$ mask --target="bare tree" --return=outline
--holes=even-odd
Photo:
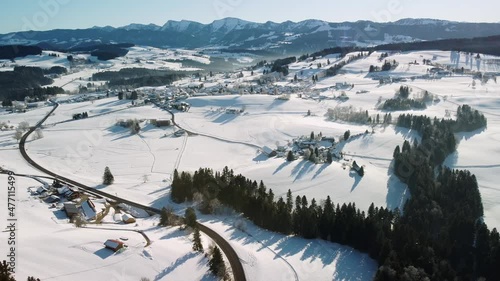
[[[34,131],[34,135],[32,136],[32,140],[35,140],[43,138],[43,133],[41,129],[39,128],[38,128]]]
[[[15,138],[18,142],[22,137],[23,135],[23,131],[18,129],[16,129],[16,132],[14,134],[14,140]]]
[[[28,130],[30,126],[28,122],[24,121],[23,121],[19,123],[18,128],[23,131],[24,131]]]

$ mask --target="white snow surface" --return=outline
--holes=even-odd
[[[128,107],[128,101],[119,101],[114,97],[88,102],[62,104],[46,122],[41,139],[28,141],[26,145],[29,155],[38,163],[53,171],[104,191],[159,208],[168,205],[181,213],[185,205],[172,205],[170,198],[170,183],[173,170],[194,171],[203,166],[219,170],[226,166],[253,180],[262,180],[279,198],[290,189],[294,196],[304,195],[319,202],[329,195],[336,204],[354,202],[359,209],[366,210],[372,202],[377,206],[400,209],[410,195],[405,185],[392,174],[391,161],[395,146],[419,137],[417,133],[393,126],[367,126],[326,120],[325,114],[330,107],[350,106],[373,115],[386,113],[378,109],[378,103],[393,97],[401,85],[411,86],[413,97],[426,90],[440,99],[423,110],[391,113],[394,121],[399,114],[406,113],[442,118],[450,112],[453,118],[458,105],[468,104],[484,113],[488,121],[488,127],[474,132],[458,134],[459,144],[456,152],[446,159],[445,165],[457,169],[468,169],[477,176],[485,213],[484,219],[490,228],[500,227],[500,189],[497,184],[500,180],[499,148],[500,134],[500,86],[491,80],[485,84],[466,75],[454,75],[436,79],[410,79],[425,74],[430,67],[422,64],[423,58],[442,65],[498,73],[498,57],[482,56],[478,63],[462,53],[458,61],[451,52],[435,51],[390,53],[388,60],[396,60],[399,64],[395,70],[376,74],[381,78],[398,77],[406,80],[382,85],[367,72],[370,65],[382,66],[378,58],[382,52],[376,52],[368,57],[349,64],[336,77],[322,78],[313,86],[310,78],[342,60],[333,55],[310,62],[298,62],[290,65],[290,78],[275,84],[285,87],[298,87],[289,80],[296,73],[310,87],[301,98],[295,92],[287,102],[270,95],[235,95],[191,97],[185,101],[192,105],[188,112],[175,112],[175,120],[180,126],[194,133],[175,138],[173,127],[157,128],[149,123],[149,119],[171,119],[170,114],[154,106]],[[158,280],[208,280],[205,257],[191,253],[191,243],[187,235],[175,229],[160,229],[154,226],[158,218],[138,218],[138,226],[118,226],[121,230],[114,231],[76,228],[59,218],[48,205],[28,195],[26,187],[41,185],[34,181],[18,177],[19,253],[19,279],[35,274],[42,279],[66,280],[70,277],[76,280],[90,279],[137,280],[143,276]],[[201,216],[201,220],[229,240],[241,258],[248,280],[274,279],[279,280],[293,280],[296,273],[300,280],[371,280],[377,268],[376,263],[365,255],[347,247],[321,241],[288,237],[265,231],[246,222],[246,233],[234,227],[237,215]],[[269,158],[261,153],[262,147],[284,145],[295,137],[309,135],[311,131],[339,139],[347,129],[357,136],[342,144],[347,159],[327,165],[316,165],[299,159],[290,163],[281,158]],[[21,159],[12,130],[0,131],[0,167],[27,174],[41,174]],[[24,121],[34,124],[51,109],[46,106],[23,113],[0,112],[0,121],[15,126]],[[147,47],[133,47],[130,56],[158,63],[171,52]],[[126,236],[129,247],[124,253],[103,256],[102,245],[106,239],[115,239]],[[131,135],[129,130],[115,125],[118,119],[135,119],[142,120],[140,135]],[[205,86],[227,83],[252,83],[246,71],[244,78],[224,78],[217,74]],[[355,84],[353,89],[343,90],[350,100],[342,102],[334,98],[343,91],[334,89],[336,83]],[[106,187],[101,185],[103,169],[109,166],[115,178],[115,184]],[[361,178],[344,166],[353,160],[365,167],[365,176]],[[144,248],[144,240],[138,233],[124,231],[125,227],[143,229],[154,243]],[[89,119],[70,121],[73,113],[89,112]],[[244,108],[244,113],[237,115],[225,113],[225,108]],[[195,56],[188,51],[178,51],[174,56]],[[81,74],[89,75],[97,69],[81,69]],[[318,96],[307,98],[312,90],[320,92]],[[72,78],[61,78],[58,83],[72,82]],[[0,198],[5,203],[7,192],[2,192]],[[175,85],[190,84],[186,78]],[[113,214],[109,214],[108,222],[114,222]],[[0,251],[5,251],[6,244],[2,243]],[[1,175],[0,180],[6,183],[6,177]]]

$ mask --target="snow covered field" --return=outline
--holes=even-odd
[[[77,103],[62,104],[46,122],[43,138],[25,143],[28,153],[36,162],[52,171],[113,194],[159,208],[171,204],[169,197],[172,173],[176,168],[181,171],[194,171],[203,166],[219,170],[226,166],[251,179],[264,182],[279,198],[290,189],[294,196],[305,195],[320,202],[329,195],[336,204],[354,202],[359,209],[367,210],[370,204],[391,208],[401,208],[410,195],[405,185],[393,175],[391,165],[394,148],[405,140],[420,139],[417,133],[390,125],[367,126],[326,120],[325,114],[330,107],[351,106],[374,115],[388,113],[379,109],[379,104],[394,96],[401,85],[410,86],[415,96],[426,90],[440,99],[423,110],[392,112],[393,121],[402,113],[453,118],[458,105],[468,104],[484,113],[489,122],[485,130],[457,135],[459,142],[457,152],[446,158],[445,165],[456,169],[468,169],[477,176],[485,212],[485,221],[490,228],[500,227],[500,186],[499,142],[500,138],[500,86],[491,80],[483,85],[477,80],[474,86],[470,76],[454,76],[431,80],[416,79],[381,85],[368,74],[369,65],[381,65],[376,53],[347,65],[342,74],[319,81],[313,86],[321,95],[309,97],[309,91],[290,95],[290,100],[285,101],[269,95],[235,95],[192,97],[185,100],[192,105],[188,112],[175,112],[175,122],[192,133],[176,137],[174,127],[157,127],[150,124],[149,119],[171,119],[170,113],[151,105],[129,108],[129,101],[120,101],[115,97]],[[155,280],[208,280],[205,257],[190,253],[191,243],[187,236],[174,229],[158,229],[154,225],[156,218],[139,219],[138,228],[144,229],[154,244],[144,248],[142,237],[135,232],[80,229],[61,221],[46,204],[36,201],[25,192],[26,187],[38,184],[31,180],[19,179],[19,214],[22,224],[43,236],[44,245],[38,245],[39,237],[20,231],[20,269],[23,277],[38,271],[42,279],[65,280],[70,277],[80,280],[92,278],[115,280],[138,280],[142,275]],[[246,233],[234,227],[236,216],[202,216],[201,221],[229,240],[242,260],[248,279],[305,280],[371,280],[377,268],[377,264],[366,255],[343,246],[321,241],[288,237],[265,231],[246,221]],[[339,140],[346,130],[351,130],[352,138],[341,144],[346,158],[329,164],[316,164],[300,159],[287,163],[284,158],[269,158],[262,153],[263,146],[274,147],[286,144],[299,136],[308,136],[312,131]],[[443,65],[456,65],[450,52],[428,51],[390,55],[387,59],[399,61],[397,69],[385,74],[400,77],[412,77],[426,74],[428,66],[409,64],[426,58]],[[22,160],[13,137],[14,131],[2,131],[0,135],[0,154],[3,160],[0,167],[28,174],[40,174]],[[23,113],[0,114],[0,121],[15,125],[25,120],[33,126],[51,107],[43,107]],[[131,246],[122,254],[102,257],[102,242],[111,236],[127,237]],[[135,46],[129,54],[151,65],[163,63],[160,58],[174,53]],[[129,130],[115,125],[119,119],[142,119],[140,135],[131,135]],[[304,76],[317,74],[321,69],[310,69],[308,63],[297,63],[290,66],[291,73],[303,71]],[[344,90],[349,99],[342,102],[332,97],[340,95],[342,91],[333,89],[336,83],[356,84],[354,88]],[[107,165],[115,176],[115,184],[106,187],[101,185],[103,170]],[[354,160],[365,168],[365,177],[360,177],[347,166]],[[72,115],[86,111],[91,118],[72,121]],[[497,65],[481,62],[479,68],[497,72]],[[458,66],[470,67],[471,58],[461,56]],[[176,56],[193,59],[193,53],[179,51]],[[243,114],[225,113],[229,109],[245,109]],[[225,78],[217,76],[211,84],[223,84]],[[181,213],[185,205],[173,205]],[[206,64],[205,57],[197,57],[198,62]],[[176,84],[189,84],[189,77]],[[335,56],[330,56],[331,63],[338,63]],[[61,258],[68,255],[75,258],[71,260]],[[48,263],[61,265],[55,269]],[[279,85],[293,85],[289,81]],[[0,200],[7,200],[2,193]],[[27,250],[28,245],[36,250]]]

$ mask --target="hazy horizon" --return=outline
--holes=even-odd
[[[55,29],[75,29],[90,28],[96,26],[108,26],[119,27],[134,23],[141,24],[153,24],[161,26],[169,20],[186,20],[199,22],[205,24],[228,17],[237,18],[248,21],[261,23],[269,21],[278,22],[292,21],[297,22],[310,19],[314,19],[332,22],[353,22],[363,20],[378,22],[391,22],[406,18],[424,18],[464,22],[485,22],[494,23],[500,21],[495,12],[500,7],[500,3],[492,3],[484,0],[460,2],[445,0],[439,2],[427,0],[422,0],[418,2],[405,0],[371,1],[366,0],[347,3],[330,3],[317,0],[303,1],[296,0],[288,1],[270,1],[256,0],[252,1],[238,0],[214,0],[210,1],[196,0],[186,1],[181,3],[168,1],[154,0],[148,1],[146,7],[143,2],[128,0],[119,1],[115,0],[104,1],[90,0],[85,1],[67,0],[29,0],[20,2],[11,0],[3,4],[4,8],[0,12],[2,23],[0,27],[0,34],[31,30],[41,31]]]

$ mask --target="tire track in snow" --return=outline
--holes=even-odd
[[[151,148],[148,143],[144,140],[143,136],[138,134],[139,137],[144,143],[148,148],[150,154],[152,155],[153,159],[153,163],[152,163],[150,172],[153,173],[154,173],[153,170],[155,165],[156,159],[155,155],[152,152]]]
[[[187,145],[188,135],[188,133],[185,133],[184,136],[184,140],[181,149],[174,165],[174,170],[178,169],[179,166],[184,152]],[[172,174],[173,176],[173,171]]]
[[[247,235],[252,238],[264,247],[270,251],[277,257],[284,261],[294,274],[295,281],[299,281],[298,275],[297,272],[293,266],[282,256],[269,247],[270,246],[265,245],[265,243],[255,237],[251,234],[246,231],[242,230],[239,231],[241,231]]]

